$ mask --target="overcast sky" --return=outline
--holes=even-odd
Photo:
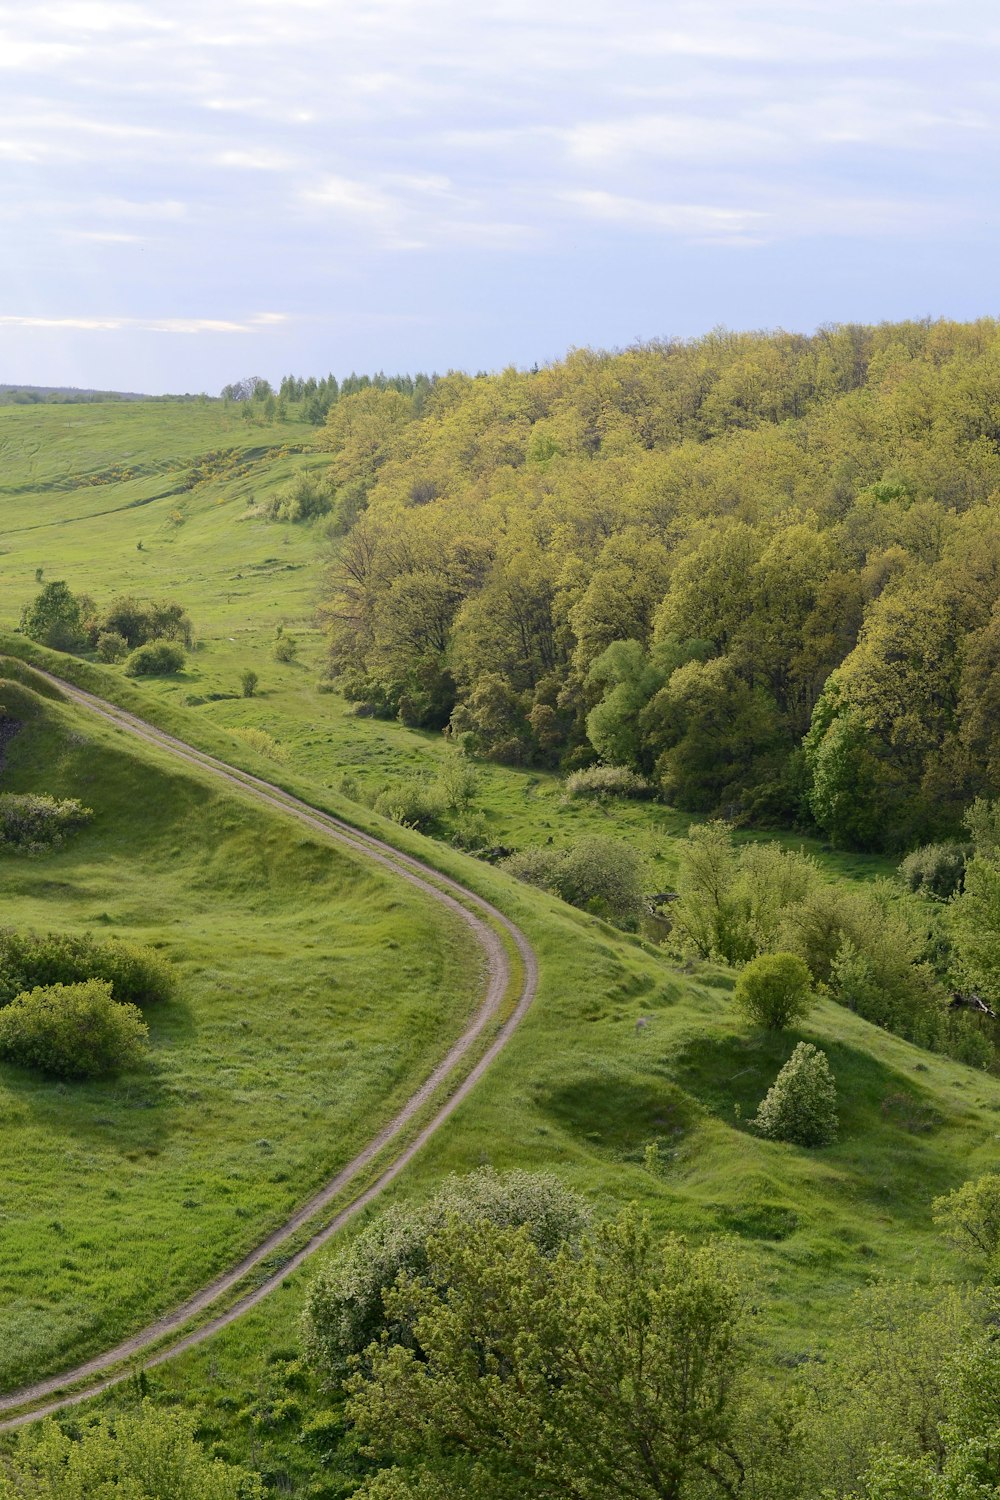
[[[1000,11],[995,4],[937,0],[695,0],[229,0],[79,0],[0,3],[0,381],[211,392],[246,373],[489,368],[554,359],[572,345],[620,346],[641,338],[696,335],[717,325],[811,329],[824,322],[989,314],[998,311],[997,239]]]

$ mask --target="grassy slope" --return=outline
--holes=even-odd
[[[88,714],[36,698],[17,684],[1,683],[0,700],[25,726],[9,746],[2,786],[77,796],[95,809],[94,822],[57,852],[37,858],[0,854],[3,921],[12,925],[118,934],[161,946],[178,966],[179,998],[150,1012],[152,1067],[120,1081],[67,1086],[4,1065],[0,1077],[5,1166],[0,1198],[0,1386],[6,1387],[112,1341],[232,1263],[339,1167],[408,1094],[458,1030],[477,997],[480,959],[463,930],[416,892],[310,836],[306,831],[138,748]]]
[[[397,837],[496,898],[526,927],[542,958],[542,986],[534,1014],[482,1086],[395,1191],[421,1191],[449,1169],[465,1170],[479,1163],[552,1165],[601,1204],[640,1198],[663,1228],[736,1234],[753,1264],[769,1336],[786,1358],[836,1337],[836,1311],[846,1293],[874,1273],[953,1277],[964,1270],[931,1230],[931,1198],[994,1160],[1000,1096],[999,1082],[918,1051],[830,1005],[821,1005],[801,1033],[828,1048],[844,1099],[842,1143],[818,1155],[758,1141],[744,1124],[798,1037],[751,1039],[733,1018],[728,999],[730,976],[707,969],[683,976],[662,957],[458,854],[401,831]],[[135,577],[118,575],[118,564],[140,567],[149,592],[175,592],[194,616],[203,644],[179,678],[134,689],[110,672],[102,679],[189,738],[225,752],[227,727],[249,723],[270,730],[291,752],[278,778],[321,804],[343,808],[333,789],[347,772],[370,790],[401,773],[427,771],[450,754],[441,738],[346,716],[340,699],[314,691],[321,646],[310,617],[318,576],[315,536],[307,529],[235,522],[242,509],[223,482],[194,491],[184,526],[164,525],[134,562],[119,520],[50,528],[47,572],[103,597]],[[258,1404],[273,1382],[265,1351],[293,1344],[304,1276],[291,1289],[209,1344],[156,1376],[187,1399],[219,1398],[218,1427],[238,1450],[260,1456],[260,1434],[294,1473],[306,1462],[291,1436],[287,1444]],[[486,766],[480,796],[499,843],[575,837],[583,828],[623,833],[646,847],[666,885],[673,863],[671,840],[688,821],[664,808],[564,808],[555,778]],[[13,623],[18,604],[34,591],[33,556],[0,555],[0,623]],[[274,625],[280,619],[303,642],[303,662],[280,666],[268,654]],[[208,696],[232,690],[247,664],[260,671],[262,694],[251,700]],[[859,878],[885,867],[879,861],[826,859],[831,874]],[[283,555],[310,566],[272,572],[262,587],[254,564]],[[8,491],[0,505],[13,522],[31,513],[31,500]],[[60,501],[66,518],[81,513],[90,496],[74,491]],[[235,761],[254,763],[234,739],[227,750]],[[180,547],[188,549],[188,573],[177,570]],[[234,1405],[247,1414],[244,1423],[229,1419]],[[246,591],[226,603],[230,582]],[[375,821],[359,806],[358,822]],[[148,422],[165,420],[151,407]]]

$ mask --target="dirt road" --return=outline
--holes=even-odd
[[[261,1301],[398,1176],[413,1157],[464,1100],[505,1045],[530,1006],[537,984],[537,960],[529,942],[515,925],[488,901],[391,845],[313,807],[265,781],[206,754],[129,713],[36,667],[31,668],[69,699],[126,732],[228,783],[231,788],[294,818],[312,830],[413,885],[456,915],[471,931],[485,956],[485,991],[472,1020],[444,1058],[401,1109],[356,1156],[291,1217],[245,1257],[181,1305],[111,1349],[63,1372],[0,1397],[0,1432],[86,1399],[144,1368],[150,1368],[207,1339]],[[375,1180],[254,1289],[216,1315],[185,1334],[186,1325],[210,1308],[263,1261],[280,1253],[283,1246],[347,1188],[385,1147],[405,1133],[408,1125],[450,1080],[458,1080],[446,1099]],[[498,929],[506,931],[519,953],[522,975],[515,1006],[471,1068],[462,1067],[485,1030],[496,1020],[512,980],[512,967]]]

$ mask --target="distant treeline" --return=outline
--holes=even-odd
[[[325,604],[332,668],[353,700],[414,725],[445,727],[472,751],[510,762],[580,767],[599,756],[652,778],[677,806],[747,820],[817,826],[843,845],[897,847],[954,830],[973,797],[1000,795],[1000,324],[984,321],[829,327],[812,336],[717,332],[697,341],[646,344],[613,354],[582,350],[540,370],[341,385],[326,417],[336,524],[343,536]]]
[[[370,389],[381,391],[392,390],[408,398],[416,415],[421,413],[427,396],[438,377],[424,374],[387,376],[382,371],[370,376],[353,373],[339,381],[332,373],[323,378],[284,376],[277,390],[263,377],[251,376],[225,386],[220,394],[222,400],[262,405],[266,416],[283,421],[288,414],[288,407],[293,404],[299,407],[302,418],[318,426],[325,421],[331,408],[340,399]]]
[[[108,391],[60,387],[0,385],[0,404],[32,405],[37,404],[72,404],[114,401],[133,401],[154,399],[137,393]]]

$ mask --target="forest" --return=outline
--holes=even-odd
[[[652,342],[611,354],[582,349],[544,368],[371,384],[335,394],[325,419],[334,540],[321,612],[329,635],[329,670],[358,710],[444,731],[469,752],[505,763],[576,770],[600,761],[633,769],[676,807],[748,824],[818,830],[836,847],[894,851],[957,832],[970,802],[1000,793],[1000,325],[987,320],[832,326],[811,336],[718,331],[692,342]]]

